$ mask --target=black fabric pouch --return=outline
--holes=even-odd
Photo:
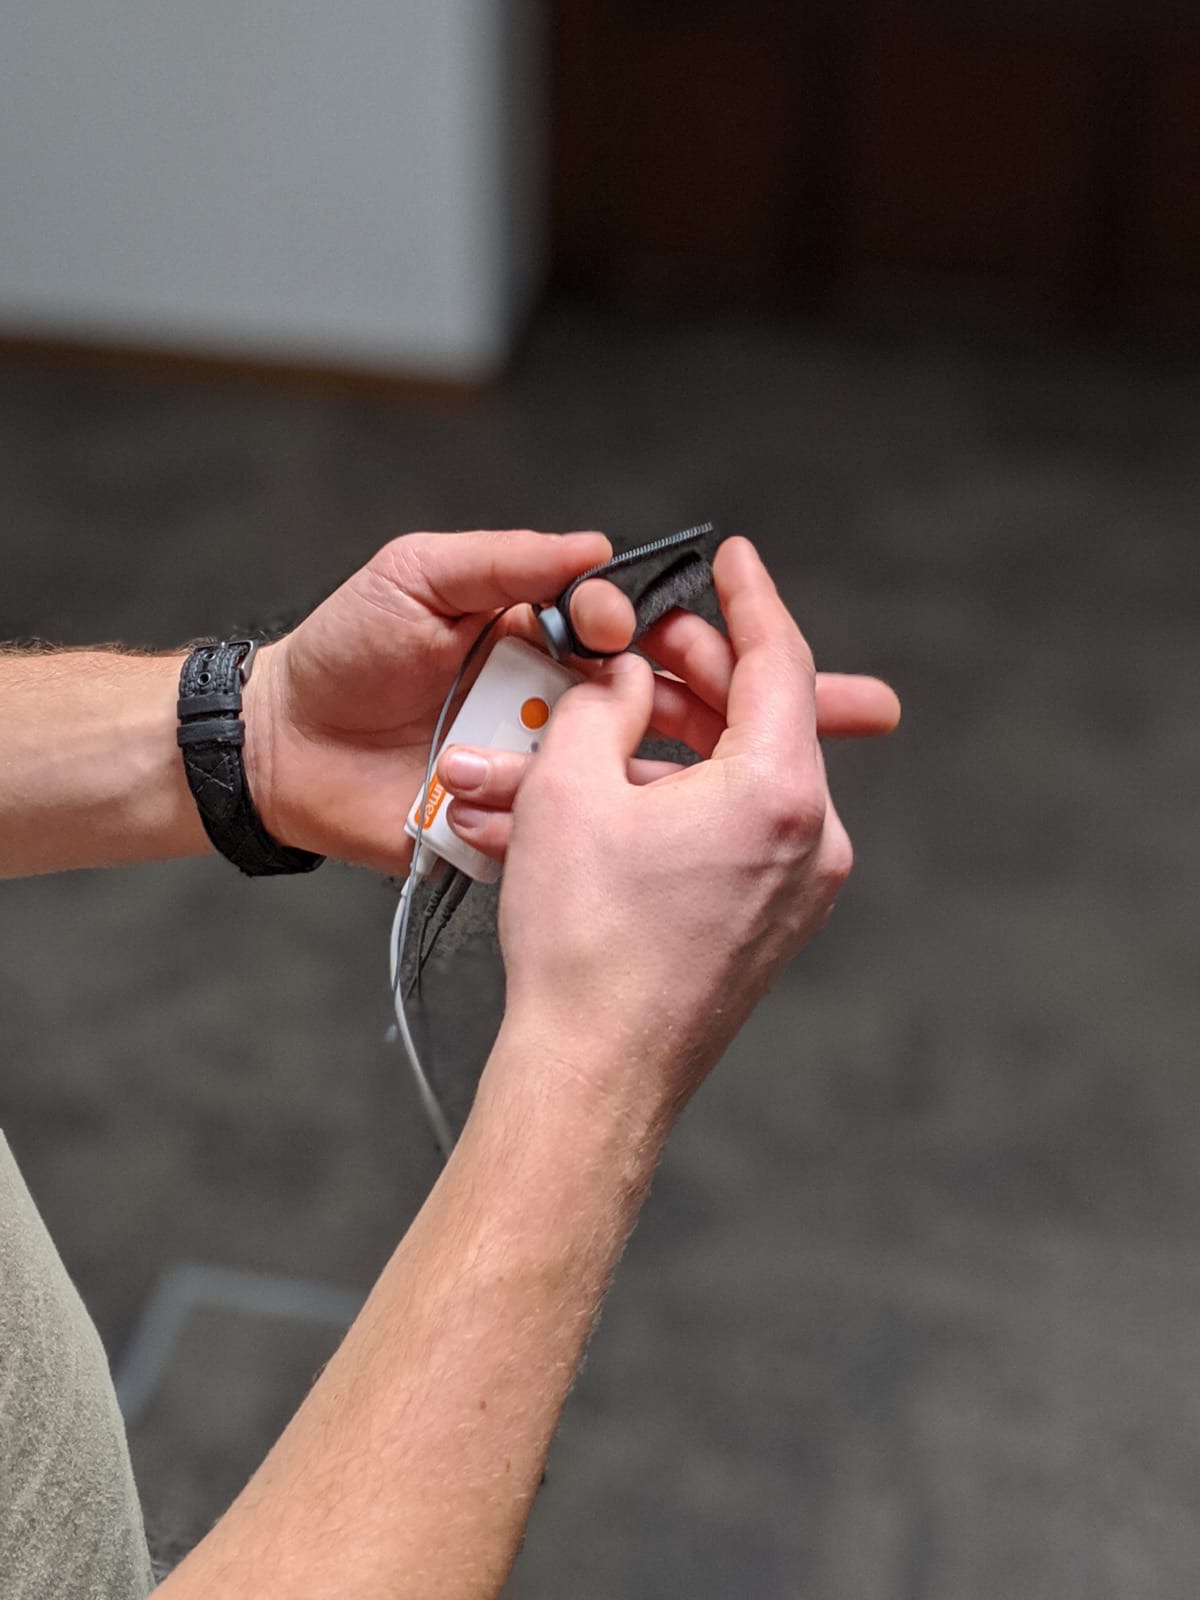
[[[632,602],[637,620],[633,643],[652,625],[674,608],[708,612],[712,606],[705,603],[712,594],[712,557],[720,540],[713,523],[707,522],[678,533],[622,551],[612,559],[580,575],[558,597],[554,605],[539,610],[538,617],[551,652],[559,660],[570,654],[589,659],[602,659],[604,654],[585,647],[576,635],[570,617],[570,602],[579,585],[593,578],[605,578],[623,591]]]

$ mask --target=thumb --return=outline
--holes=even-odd
[[[579,769],[608,770],[625,782],[629,762],[646,736],[653,711],[654,681],[649,663],[640,657],[624,653],[606,661],[595,676],[570,689],[558,703],[543,742],[543,755],[557,761],[567,761]]]
[[[611,543],[600,533],[547,534],[529,530],[498,530],[452,534],[416,533],[395,540],[376,555],[371,565],[382,578],[441,617],[453,620],[524,602],[547,602],[555,597],[580,574],[612,557]]]

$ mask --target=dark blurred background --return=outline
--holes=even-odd
[[[630,541],[710,518],[759,542],[824,665],[888,675],[907,708],[892,742],[827,752],[859,865],[832,926],[774,990],[680,1126],[569,1407],[511,1590],[523,1600],[796,1595],[821,1600],[1183,1600],[1200,1575],[1200,838],[1200,555],[1200,27],[1190,6],[1059,1],[792,5],[723,0],[457,0],[259,9],[53,2],[0,23],[0,634],[160,646],[301,612],[397,531],[484,526],[597,527]],[[220,862],[202,861],[4,884],[0,1121],[115,1362],[148,1515],[157,1530],[195,1538],[235,1493],[309,1383],[434,1178],[437,1163],[386,1023],[387,884],[331,863],[315,879],[247,884]],[[498,989],[487,899],[477,897],[437,962],[426,1023],[447,1086],[469,1091]]]

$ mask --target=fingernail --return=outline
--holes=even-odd
[[[447,785],[454,792],[476,790],[482,786],[488,775],[488,762],[484,756],[465,750],[456,750],[448,753],[439,764]]]
[[[459,832],[473,832],[479,830],[487,822],[489,814],[485,809],[472,806],[457,801],[448,808],[447,817],[452,827]]]

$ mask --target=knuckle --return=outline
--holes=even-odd
[[[381,549],[369,564],[369,568],[387,589],[409,595],[420,589],[424,578],[430,535],[414,533],[395,538]]]
[[[809,850],[820,840],[826,820],[828,797],[823,784],[813,774],[780,782],[778,777],[769,785],[765,805],[767,823],[774,837],[780,842],[805,851]]]
[[[464,536],[419,532],[400,536],[384,548],[371,564],[393,596],[400,596],[399,610],[408,616],[414,604],[453,618],[461,614],[444,592],[447,573],[447,540]]]
[[[397,578],[421,570],[430,536],[422,533],[409,533],[392,539],[379,553],[376,560],[385,571]]]
[[[778,677],[783,681],[798,680],[803,683],[815,682],[816,670],[812,649],[790,615],[785,612],[786,624],[770,642],[767,649]]]
[[[829,844],[824,865],[823,876],[828,887],[836,893],[845,885],[851,874],[854,862],[853,846],[844,828],[839,828]]]

